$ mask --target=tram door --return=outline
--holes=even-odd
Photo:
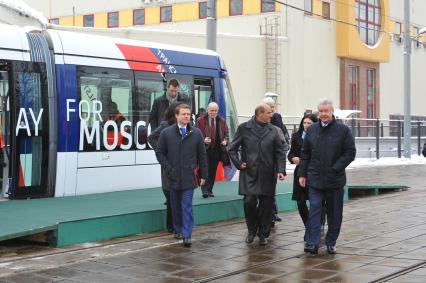
[[[10,120],[8,131],[10,135],[9,141],[10,145],[9,176],[10,176],[8,192],[10,198],[22,198],[47,197],[48,141],[48,120],[47,97],[47,83],[44,63],[20,62],[13,62],[9,73],[11,77],[8,95],[10,113],[8,113]]]
[[[8,142],[9,134],[8,136],[9,120],[9,111],[8,98],[9,84],[8,63],[0,61],[0,183],[0,198],[4,198],[7,197],[8,188],[9,180],[9,151]]]

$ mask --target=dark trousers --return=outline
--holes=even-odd
[[[334,246],[340,233],[343,210],[343,202],[344,192],[343,188],[320,190],[309,187],[309,198],[310,204],[308,226],[307,240],[308,244],[318,246],[320,242],[321,224],[321,213],[323,205],[324,199],[326,203],[326,208],[328,228],[325,241],[327,246]]]
[[[194,222],[192,204],[194,189],[178,190],[170,189],[170,196],[172,208],[173,217],[173,224],[175,233],[181,233],[184,238],[190,238],[192,234],[192,230]]]
[[[172,215],[172,211],[170,195],[170,191],[163,190],[164,195],[166,199],[166,222],[167,230],[170,231],[174,230],[173,226]]]
[[[243,200],[244,202],[244,210],[246,222],[249,233],[254,234],[258,233],[259,237],[269,237],[271,224],[271,220],[273,201],[273,196],[251,195],[245,195]]]
[[[207,151],[208,175],[205,185],[201,187],[203,195],[207,195],[212,194],[212,190],[215,182],[216,173],[217,171],[217,167],[220,161],[220,155],[221,155],[220,151],[220,147],[215,147],[217,148],[209,149]]]
[[[309,211],[308,207],[306,203],[306,200],[302,199],[304,200],[299,200],[297,201],[297,205],[299,213],[300,216],[303,222],[305,227],[307,227],[308,220],[309,216]]]

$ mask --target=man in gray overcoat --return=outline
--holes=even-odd
[[[244,209],[248,233],[245,243],[252,243],[257,233],[259,235],[259,245],[266,245],[270,231],[273,199],[275,195],[277,178],[284,181],[286,160],[285,151],[285,140],[282,132],[278,127],[274,126],[270,123],[272,112],[271,107],[264,103],[257,106],[255,110],[255,116],[248,121],[240,125],[228,149],[230,157],[235,166],[240,170],[239,183],[239,194],[244,196]]]

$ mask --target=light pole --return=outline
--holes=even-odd
[[[206,34],[207,32],[206,39],[206,48],[211,50],[216,51],[216,45],[217,29],[216,8],[216,0],[208,0],[207,3],[207,12],[206,25],[207,29]]]
[[[403,54],[404,58],[404,157],[410,159],[411,157],[411,111],[410,90],[411,86],[410,82],[411,76],[410,72],[411,70],[410,65],[411,49],[410,26],[410,0],[404,0],[404,33],[403,37],[404,41],[404,50]]]
[[[410,0],[404,0],[404,37],[403,35],[404,43],[404,53],[403,51],[404,59],[404,157],[410,160],[411,156],[411,80],[411,61],[410,63],[411,55],[411,40],[418,38],[422,34],[426,33],[426,27],[421,29],[418,34],[411,38],[410,35]]]

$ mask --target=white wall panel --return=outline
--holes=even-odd
[[[99,152],[78,152],[78,168],[92,167],[113,166],[123,166],[127,165],[127,166],[135,164],[135,151],[103,151]]]
[[[137,166],[111,167],[78,169],[77,176],[77,189],[76,194],[79,195],[97,193],[128,190],[161,187],[161,174],[160,165],[141,165]]]
[[[158,162],[156,158],[155,153],[153,150],[140,150],[136,151],[136,164],[157,164]]]

